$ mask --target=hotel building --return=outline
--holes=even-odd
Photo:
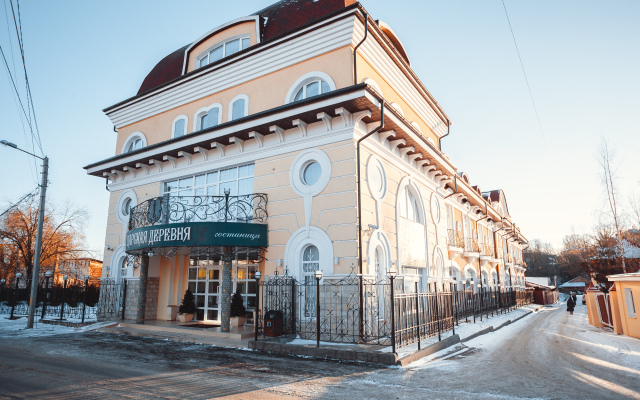
[[[125,318],[170,320],[187,287],[195,293],[198,310],[194,319],[225,322],[227,298],[239,289],[249,310],[255,309],[258,299],[254,273],[259,270],[263,277],[287,274],[302,282],[314,281],[314,271],[323,270],[323,279],[337,279],[355,273],[370,279],[384,280],[389,269],[397,272],[407,291],[427,291],[444,282],[489,287],[525,286],[522,250],[527,242],[512,220],[503,190],[481,190],[444,152],[451,121],[412,69],[409,55],[390,26],[370,16],[361,4],[350,0],[292,0],[278,2],[251,15],[223,23],[159,61],[143,81],[136,95],[104,109],[117,131],[115,156],[84,167],[90,175],[106,179],[110,196],[102,278],[128,282],[127,303],[134,301],[143,308],[125,307]]]

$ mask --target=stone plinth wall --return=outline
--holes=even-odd
[[[145,320],[156,320],[157,318],[159,283],[159,277],[148,277],[147,282],[146,304],[145,311]],[[127,290],[125,304],[125,320],[135,320],[137,313],[137,305],[139,290],[139,281],[136,280],[127,282]]]

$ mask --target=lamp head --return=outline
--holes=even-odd
[[[315,278],[319,281],[321,278],[322,280],[323,272],[322,270],[321,270],[315,270],[314,274]]]
[[[230,188],[225,188],[224,191],[225,195],[229,195],[230,193]]]
[[[387,269],[387,273],[388,277],[392,279],[396,277],[397,275],[397,271],[394,269]]]
[[[90,277],[89,275],[85,275],[84,277],[85,281],[88,281]]]
[[[0,142],[2,145],[14,148],[18,149],[17,148],[18,146],[16,144],[9,142],[5,140],[0,140]]]
[[[15,274],[16,278],[21,278],[22,276],[23,275],[19,272]]]
[[[261,278],[261,274],[260,271],[256,271],[254,275],[254,277],[257,281],[258,280]]]
[[[51,277],[52,273],[51,271],[47,271],[46,270],[45,275],[47,278],[50,277]]]
[[[3,284],[7,281],[5,279],[1,279],[0,282],[1,283]]]
[[[67,281],[69,277],[68,275],[65,275],[63,278],[64,281]]]

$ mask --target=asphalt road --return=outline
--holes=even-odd
[[[3,338],[0,342],[0,398],[36,398],[59,399],[93,398],[166,399],[245,398],[249,399],[332,398],[353,400],[366,398],[495,399],[520,398],[599,399],[640,398],[640,372],[631,366],[640,360],[640,346],[616,351],[607,348],[605,335],[602,343],[597,343],[600,337],[595,330],[587,332],[579,322],[583,315],[570,316],[560,308],[531,315],[493,334],[483,336],[454,349],[452,353],[428,363],[419,363],[405,369],[262,354],[254,352],[95,332],[31,338]]]

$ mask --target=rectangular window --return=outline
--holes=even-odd
[[[628,288],[624,288],[626,304],[627,312],[627,316],[635,318],[636,314],[634,301],[632,289]]]
[[[225,45],[225,57],[233,54],[239,51],[240,49],[240,41],[241,40],[238,39],[227,42]]]
[[[209,54],[209,63],[212,63],[222,58],[223,58],[223,45],[221,45],[212,50]]]
[[[249,47],[250,45],[250,38],[243,38],[242,41],[242,49],[245,49]]]

